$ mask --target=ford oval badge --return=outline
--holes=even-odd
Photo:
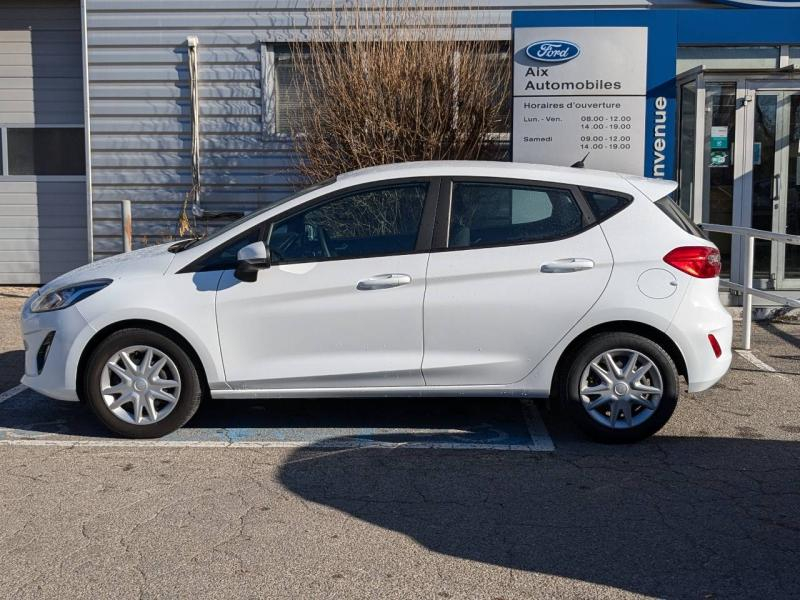
[[[533,60],[554,63],[561,63],[569,61],[579,56],[581,52],[580,47],[576,44],[568,41],[560,40],[542,40],[530,44],[526,49],[526,55]]]

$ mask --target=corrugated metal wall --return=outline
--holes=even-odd
[[[191,185],[190,152],[190,118],[186,37],[192,35],[199,37],[203,203],[210,210],[249,210],[289,194],[297,180],[292,168],[295,161],[289,140],[279,135],[262,137],[260,69],[260,43],[304,39],[322,14],[329,14],[331,3],[294,0],[87,0],[87,28],[93,189],[94,245],[96,257],[122,251],[118,201],[132,199],[135,245],[157,241],[174,234],[182,202]],[[473,9],[458,12],[465,31],[495,39],[510,39],[510,9],[531,7],[650,6],[650,2],[631,0],[537,2],[514,0],[471,2],[430,2],[439,6],[467,5]]]
[[[83,125],[83,107],[80,6],[77,0],[19,0],[0,3],[0,126],[62,124]],[[86,186],[80,178],[17,176],[0,176],[0,283],[40,283],[87,262]]]

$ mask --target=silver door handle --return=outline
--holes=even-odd
[[[409,275],[403,274],[392,273],[390,274],[381,274],[359,281],[357,285],[357,289],[362,291],[392,288],[397,287],[411,283],[412,279]]]
[[[567,259],[562,259],[542,264],[540,270],[544,273],[567,273],[587,270],[593,268],[595,264],[593,260],[584,258],[569,258]]]

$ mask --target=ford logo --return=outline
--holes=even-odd
[[[526,55],[533,60],[554,63],[562,63],[573,59],[580,55],[581,51],[579,46],[574,43],[562,40],[543,40],[530,44],[526,49]]]

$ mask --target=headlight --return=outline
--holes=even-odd
[[[62,309],[72,305],[85,298],[101,290],[110,284],[113,281],[109,279],[98,279],[62,287],[45,293],[36,298],[31,304],[30,308],[31,312],[36,313],[47,312]]]

